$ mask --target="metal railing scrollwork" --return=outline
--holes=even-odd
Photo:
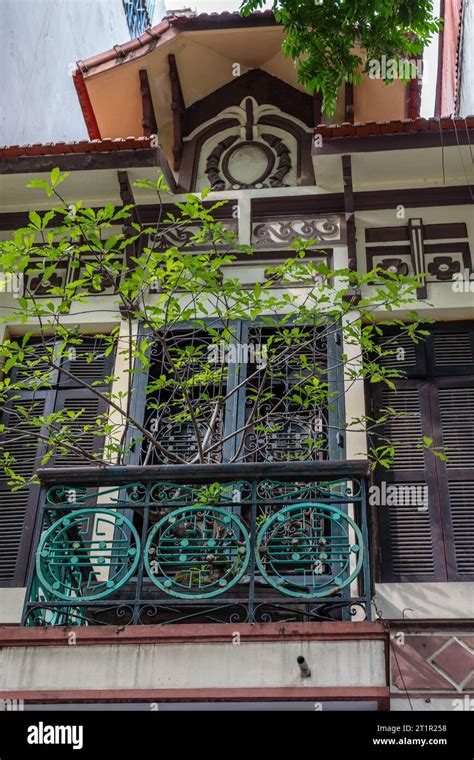
[[[84,468],[80,470],[54,469],[39,471],[43,491],[23,617],[25,625],[137,624],[141,623],[328,620],[370,619],[370,581],[365,493],[366,463],[325,461],[270,464],[184,465],[153,467]]]

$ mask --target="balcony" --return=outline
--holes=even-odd
[[[25,626],[120,625],[179,623],[236,623],[370,620],[370,581],[366,503],[367,462],[342,461],[114,467],[45,469],[38,471],[43,490],[34,539],[34,559],[30,567],[23,621]]]

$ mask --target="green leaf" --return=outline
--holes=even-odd
[[[42,226],[41,223],[41,219],[38,213],[34,211],[30,211],[29,216],[30,224],[39,230]]]

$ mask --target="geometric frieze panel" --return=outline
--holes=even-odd
[[[163,224],[158,232],[156,244],[158,250],[165,250],[171,247],[175,247],[179,249],[186,248],[193,248],[201,250],[206,250],[212,247],[229,247],[229,241],[226,237],[226,233],[236,236],[238,235],[238,220],[228,219],[219,220],[222,226],[222,240],[214,233],[213,240],[205,239],[202,224],[198,223],[194,224],[192,223],[181,226],[173,224]]]
[[[58,288],[63,290],[66,286],[87,276],[87,266],[96,261],[93,256],[83,254],[77,267],[77,260],[67,259],[56,263],[55,269],[46,283],[44,279],[45,261],[42,257],[32,257],[27,273],[23,277],[23,295],[38,298],[46,297],[51,298],[54,294],[53,288]],[[120,283],[121,275],[110,274],[103,276],[100,282],[96,281],[94,285],[82,286],[73,292],[80,292],[92,296],[98,296],[113,295]],[[110,267],[115,267],[118,273],[123,265],[123,257],[116,256],[110,263]]]
[[[426,298],[426,284],[433,282],[451,282],[459,276],[464,278],[470,276],[474,269],[466,225],[462,223],[449,223],[424,225],[421,218],[408,220],[408,225],[392,227],[369,228],[365,229],[367,270],[378,267],[400,275],[420,275],[420,286],[417,290],[418,298]]]
[[[345,225],[341,223],[342,215],[325,215],[317,216],[313,216],[301,219],[270,220],[262,222],[252,223],[252,233],[251,242],[259,247],[276,247],[288,245],[298,238],[306,241],[311,240],[327,243],[341,243]]]

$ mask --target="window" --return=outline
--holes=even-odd
[[[432,327],[426,341],[415,346],[407,337],[387,334],[394,341],[393,346],[403,348],[402,361],[397,361],[395,354],[385,360],[386,365],[400,368],[406,372],[406,379],[395,381],[396,391],[381,386],[371,397],[372,412],[391,406],[404,417],[393,418],[380,432],[397,443],[395,460],[391,469],[377,472],[377,484],[386,490],[391,486],[394,497],[379,509],[379,517],[382,581],[474,581],[474,325],[470,323],[439,323]],[[448,459],[444,462],[420,444],[423,436],[432,440],[431,448],[444,451]],[[414,501],[410,494],[421,497]]]
[[[51,356],[59,344],[53,337],[43,342],[37,339],[31,339],[25,348],[26,362],[31,361],[31,368],[14,368],[11,373],[12,382],[24,384],[24,389],[15,392],[2,410],[0,420],[7,428],[0,440],[0,447],[15,459],[13,469],[26,478],[31,477],[40,465],[46,449],[37,436],[43,432],[31,424],[31,417],[40,417],[63,408],[75,412],[82,410],[80,418],[70,424],[78,426],[77,442],[86,452],[95,453],[102,451],[103,441],[92,434],[82,430],[85,424],[94,422],[98,415],[106,411],[106,404],[95,394],[82,386],[81,381],[89,384],[102,380],[104,384],[97,387],[104,391],[107,387],[104,379],[112,373],[114,355],[105,356],[101,340],[91,337],[83,337],[82,343],[62,353],[62,365],[72,376],[53,370],[48,373],[47,355]],[[39,496],[39,487],[35,485],[12,492],[4,473],[0,473],[0,585],[20,586],[24,584]],[[71,451],[59,454],[47,462],[48,466],[78,467],[87,463],[80,453]]]
[[[188,463],[197,462],[196,426],[206,446],[205,463],[256,461],[262,462],[343,458],[344,442],[342,434],[343,393],[336,393],[342,382],[334,359],[340,348],[335,335],[324,326],[300,328],[301,338],[289,349],[273,326],[237,321],[231,327],[233,337],[224,352],[224,343],[211,339],[209,333],[182,325],[165,344],[157,337],[152,347],[150,372],[138,374],[133,416],[149,430],[171,456],[155,449],[146,440],[132,452],[131,463],[142,464],[172,463],[174,455]],[[312,404],[300,405],[298,398],[298,385],[305,376],[318,378],[329,386],[329,393],[335,395],[324,410]],[[209,326],[218,333],[223,326],[210,321]],[[195,420],[189,420],[189,405],[195,410]],[[186,398],[181,389],[184,384],[188,384]]]

